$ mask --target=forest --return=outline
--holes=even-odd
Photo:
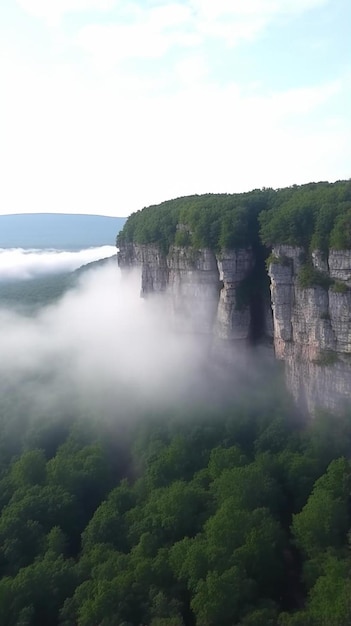
[[[197,403],[142,413],[127,421],[118,414],[110,420],[77,412],[38,416],[29,415],[17,396],[6,390],[1,399],[0,623],[5,626],[139,626],[346,626],[351,621],[350,486],[351,411],[339,416],[322,414],[307,424],[285,392],[281,371],[275,371],[269,385],[260,383],[247,393],[227,395],[225,401],[208,405]]]
[[[302,247],[307,253],[315,249],[319,249],[326,253],[329,248],[346,249],[351,246],[351,180],[333,183],[321,182],[273,190],[269,188],[238,194],[211,194],[199,196],[190,196],[168,201],[156,206],[147,207],[131,215],[117,238],[117,245],[133,241],[140,244],[155,243],[166,253],[171,245],[192,246],[197,248],[208,247],[218,251],[227,248],[237,248],[257,245],[257,238],[267,247],[277,244],[285,244]]]

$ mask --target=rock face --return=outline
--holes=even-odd
[[[220,286],[218,267],[214,253],[208,249],[196,250],[192,248],[185,248],[173,246],[170,250],[166,260],[169,274],[168,285],[168,293],[171,304],[171,310],[181,327],[186,330],[201,333],[212,334],[217,309]]]
[[[327,259],[317,250],[312,255],[313,268],[325,279],[322,286],[300,287],[299,278],[303,255],[303,249],[289,246],[274,246],[268,271],[271,283],[271,308],[268,300],[259,302],[260,332],[254,336],[259,342],[270,337],[277,358],[285,362],[286,382],[299,404],[311,414],[319,406],[337,411],[345,400],[351,400],[351,251],[331,251]],[[124,269],[139,265],[142,270],[141,294],[145,297],[154,294],[163,294],[167,312],[182,330],[203,334],[231,351],[251,343],[253,338],[253,325],[257,316],[257,299],[250,298],[245,291],[257,263],[252,249],[225,250],[219,256],[209,249],[196,249],[172,246],[167,256],[155,245],[126,244],[121,249],[118,257],[120,267]]]
[[[238,250],[225,250],[217,259],[217,264],[220,281],[223,286],[220,292],[218,306],[216,324],[216,334],[220,339],[229,340],[246,340],[249,336],[250,325],[251,321],[250,310],[248,304],[240,301],[240,286],[243,280],[249,276],[254,266],[254,258],[251,250],[240,249]]]
[[[245,341],[249,339],[251,326],[250,302],[245,302],[240,294],[240,290],[243,280],[248,278],[254,266],[255,260],[251,249],[227,250],[217,256],[211,249],[197,249],[172,246],[167,256],[155,245],[124,244],[120,249],[118,257],[119,266],[125,270],[139,265],[142,271],[141,294],[146,297],[152,294],[162,293],[166,296],[169,307],[169,312],[184,330],[208,334],[223,340],[234,341]]]
[[[131,243],[127,243],[120,247],[118,253],[118,265],[123,270],[129,270],[139,266],[142,272],[141,287],[141,295],[146,297],[147,295],[161,293],[166,290],[168,283],[168,269],[166,259],[157,245],[142,245]]]
[[[274,328],[274,341],[276,357],[285,361],[286,380],[297,401],[311,413],[318,407],[338,409],[345,400],[351,400],[351,293],[351,253],[347,251],[331,251],[326,260],[318,250],[313,253],[312,262],[315,269],[323,273],[325,279],[325,286],[310,286],[302,288],[299,283],[298,275],[301,267],[302,249],[286,246],[275,246],[272,252],[272,261],[269,267]]]

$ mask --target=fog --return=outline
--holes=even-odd
[[[166,416],[174,410],[182,412],[199,414],[214,409],[215,414],[239,396],[262,410],[267,389],[272,386],[272,370],[275,366],[271,354],[258,349],[242,353],[213,344],[210,335],[186,332],[172,316],[166,296],[144,299],[140,297],[141,278],[138,271],[121,272],[114,261],[81,274],[78,284],[53,304],[25,314],[11,309],[0,308],[0,388],[2,411],[11,414],[45,417],[87,417],[128,422],[136,417],[156,412]]]
[[[39,250],[16,248],[9,249],[0,248],[0,281],[4,281],[20,279],[29,279],[46,274],[50,274],[73,271],[83,265],[116,254],[116,250],[114,246],[107,245],[98,247],[85,249],[77,251],[67,251],[51,249]]]
[[[54,305],[42,309],[30,318],[5,309],[0,310],[0,376],[2,392],[26,405],[29,413],[41,415],[46,413],[74,411],[122,419],[138,412],[178,404],[191,398],[195,401],[204,393],[204,379],[206,368],[206,346],[203,339],[173,331],[172,323],[165,306],[165,299],[144,301],[140,296],[140,276],[136,271],[124,278],[114,263],[88,272],[80,280],[78,287],[68,292]]]

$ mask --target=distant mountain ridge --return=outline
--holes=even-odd
[[[26,214],[0,215],[0,248],[53,248],[71,250],[89,247],[115,244],[117,234],[124,226],[127,218],[82,214],[34,213]]]

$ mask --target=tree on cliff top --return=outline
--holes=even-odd
[[[238,194],[211,194],[183,197],[145,208],[131,215],[117,238],[117,245],[132,242],[140,244],[156,244],[166,255],[171,245],[192,246],[196,248],[210,248],[218,251],[228,248],[258,247],[259,234],[264,245],[270,246],[277,243],[303,247],[307,250],[318,248],[325,252],[331,247],[341,249],[351,247],[351,181],[340,181],[335,183],[321,182],[275,190],[271,189],[254,190],[250,192]]]

